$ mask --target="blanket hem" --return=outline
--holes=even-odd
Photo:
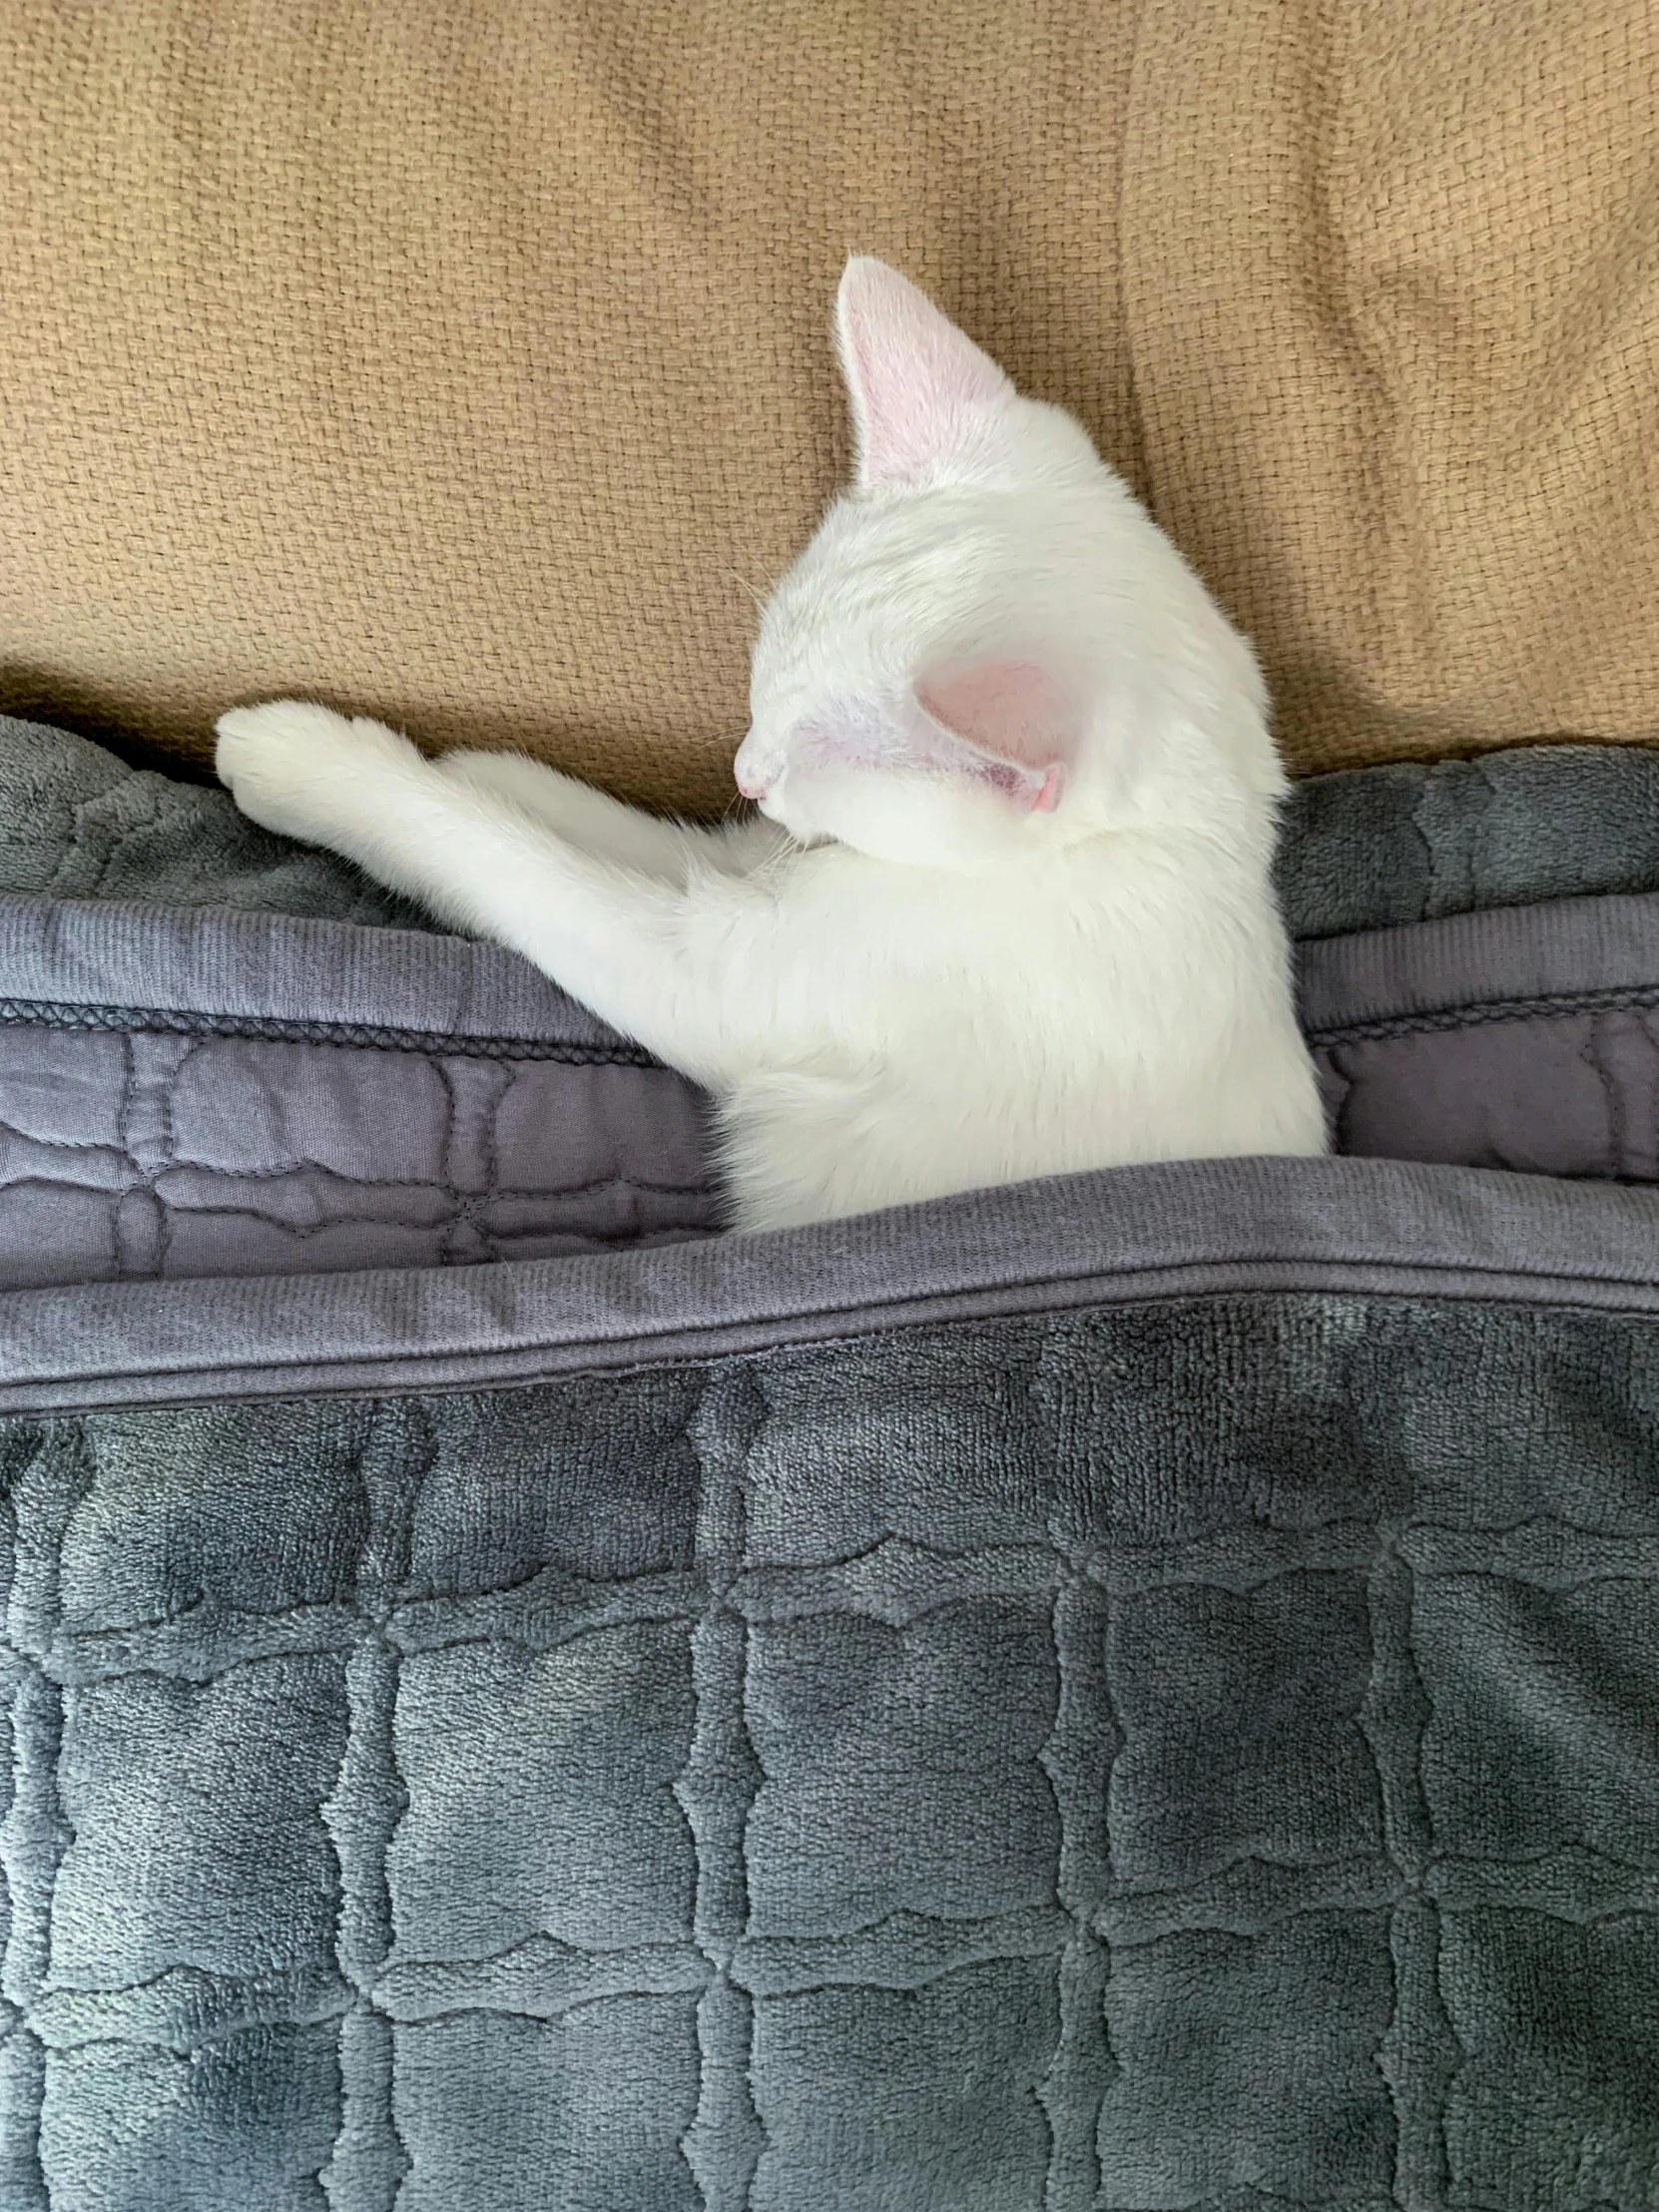
[[[1659,1313],[1659,1191],[1389,1161],[1255,1159],[1166,1164],[1025,1184],[804,1229],[545,1261],[315,1276],[118,1283],[10,1293],[0,1298],[0,1413],[221,1398],[485,1386],[862,1336],[896,1327],[1168,1299],[1299,1290]]]

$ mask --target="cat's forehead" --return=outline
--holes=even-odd
[[[773,655],[810,649],[832,637],[844,642],[860,637],[885,653],[962,615],[985,593],[1018,589],[1019,548],[981,499],[930,493],[901,501],[839,501],[776,591],[763,619],[761,649]]]

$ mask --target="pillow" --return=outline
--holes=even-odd
[[[430,744],[520,745],[639,801],[718,808],[744,722],[752,603],[804,539],[846,459],[828,320],[837,267],[855,249],[904,267],[1030,389],[1076,410],[1262,647],[1294,768],[1429,757],[1556,735],[1635,738],[1659,724],[1659,519],[1644,470],[1659,434],[1650,334],[1659,308],[1659,18],[1640,0],[1517,10],[1505,0],[1385,0],[1332,17],[1312,0],[1238,10],[1179,0],[866,8],[844,0],[627,0],[549,8],[539,0],[357,0],[341,9],[272,0],[110,0],[95,8],[20,0],[0,13],[7,110],[5,436],[11,474],[0,560],[0,706],[206,760],[215,716],[233,702],[297,691],[391,720]]]

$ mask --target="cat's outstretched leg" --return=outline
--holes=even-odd
[[[718,1083],[747,1056],[734,1026],[743,1019],[743,994],[729,988],[719,966],[731,929],[694,927],[682,886],[640,866],[580,848],[498,795],[426,761],[409,741],[374,721],[345,718],[312,703],[286,701],[234,710],[219,719],[217,768],[244,813],[267,828],[341,852],[380,881],[426,903],[444,919],[517,949],[605,1020],[700,1081]],[[735,880],[729,895],[739,902],[759,895]]]
[[[460,751],[444,754],[433,765],[449,778],[512,803],[585,850],[683,886],[690,866],[700,862],[727,872],[744,873],[788,844],[786,834],[768,822],[751,820],[716,828],[653,816],[523,754],[488,751]]]

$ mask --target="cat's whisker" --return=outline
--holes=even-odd
[[[753,602],[758,611],[764,612],[771,595],[766,589],[753,583],[750,579],[735,571],[727,571],[729,580],[735,582]]]

